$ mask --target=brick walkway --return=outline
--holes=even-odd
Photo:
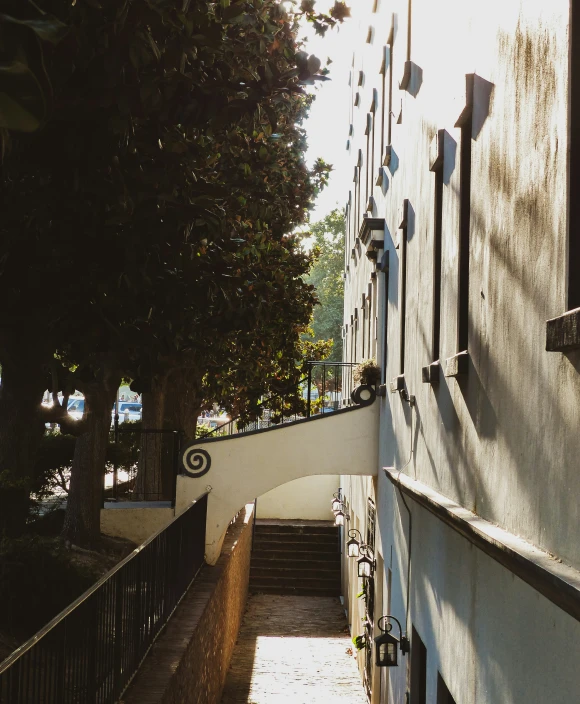
[[[338,599],[329,597],[280,596],[274,595],[256,595],[249,597],[247,609],[235,649],[222,698],[221,704],[367,704],[355,660],[347,651],[352,647],[342,607]]]

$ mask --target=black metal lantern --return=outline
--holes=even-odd
[[[341,504],[339,509],[335,513],[335,525],[339,526],[343,526],[345,524],[345,520],[349,520],[350,518],[343,503]]]
[[[362,542],[362,537],[360,533],[357,529],[352,529],[347,533],[350,539],[347,543],[347,553],[348,557],[359,557],[360,553],[360,546]]]
[[[374,639],[375,645],[375,664],[379,667],[392,667],[398,665],[398,651],[399,646],[403,655],[410,651],[408,638],[402,634],[401,624],[395,617],[388,615],[380,618],[377,624],[382,633]],[[392,626],[392,621],[396,622],[399,628],[400,636],[400,640],[391,634]],[[385,622],[385,627],[381,627],[381,622]]]
[[[333,495],[333,499],[331,505],[332,510],[336,513],[341,507],[343,502],[343,498],[341,492],[341,488],[339,488],[337,492]]]
[[[359,548],[361,555],[357,561],[358,569],[358,576],[362,578],[367,578],[371,577],[373,572],[376,568],[376,560],[372,556],[372,549],[367,545],[362,544]]]

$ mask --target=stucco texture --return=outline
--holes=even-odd
[[[580,352],[546,353],[546,321],[565,312],[568,270],[567,202],[577,195],[568,193],[569,1],[508,0],[474,3],[452,0],[383,0],[361,20],[361,41],[354,56],[352,90],[360,93],[359,105],[345,115],[345,135],[352,123],[351,162],[361,164],[359,184],[351,184],[345,264],[345,322],[348,360],[360,361],[369,354],[361,345],[361,297],[374,285],[378,299],[376,353],[387,383],[401,372],[402,245],[401,206],[407,198],[407,277],[404,356],[405,389],[417,402],[412,407],[401,393],[388,393],[381,401],[379,464],[400,469],[461,505],[580,570],[580,471]],[[579,623],[415,504],[410,507],[414,517],[410,601],[407,605],[408,515],[399,495],[381,473],[377,481],[378,549],[383,560],[383,603],[377,605],[377,617],[389,607],[396,616],[415,625],[428,650],[428,701],[434,701],[438,670],[456,701],[480,704],[576,701],[580,690],[580,674],[573,660],[580,644]],[[445,360],[458,352],[461,128],[454,126],[466,104],[466,74],[474,74],[471,162],[467,375],[444,378]],[[445,130],[442,203],[440,383],[422,383],[421,368],[432,363],[435,209],[435,174],[429,170],[431,142],[439,130]],[[355,244],[369,194],[374,198],[372,217],[385,219],[384,240],[390,268],[373,280],[374,265]],[[341,482],[352,507],[352,516],[364,526],[368,480],[344,477]],[[409,685],[406,666],[382,677],[381,701],[403,701]],[[374,88],[380,99],[375,113],[374,172],[367,178],[372,165],[372,132],[368,159],[365,129]],[[381,161],[381,129],[386,146],[390,120],[392,156],[379,187],[375,183]],[[398,86],[406,60],[412,63],[411,81],[405,91]],[[394,24],[393,41],[383,63],[390,26]],[[383,107],[392,74],[392,103]],[[369,25],[375,26],[370,43],[364,44]],[[357,586],[345,573],[350,595]],[[389,568],[393,577],[390,592],[386,582]],[[386,93],[379,69],[384,62]]]

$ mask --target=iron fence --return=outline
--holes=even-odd
[[[199,438],[218,435],[227,435],[257,430],[325,413],[332,413],[340,408],[352,405],[351,394],[356,385],[354,378],[354,369],[358,363],[308,361],[306,374],[299,380],[297,387],[292,389],[286,394],[271,395],[263,399],[257,417],[252,421],[243,423],[236,418],[221,426],[199,435]]]
[[[156,638],[167,622],[204,562],[205,532],[207,501],[207,492],[183,513],[143,544],[4,661],[0,665],[0,704],[111,704],[118,701]]]
[[[170,501],[174,506],[180,447],[182,435],[177,431],[143,429],[126,424],[114,428],[114,446],[116,450],[113,454],[114,460],[105,477],[104,500],[109,501]]]

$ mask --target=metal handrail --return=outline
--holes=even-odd
[[[205,491],[182,513],[147,539],[9,656],[0,663],[0,702],[26,704],[59,704],[70,701],[79,704],[98,701],[104,704],[112,704],[124,691],[146,654],[175,610],[204,563],[205,525],[208,491]],[[125,640],[130,653],[117,652]]]
[[[331,362],[310,360],[305,363],[308,367],[308,373],[299,380],[297,386],[297,390],[302,384],[307,383],[307,402],[306,417],[310,417],[312,405],[311,396],[312,372],[313,368],[318,367],[336,367],[353,369],[359,364],[355,362]],[[196,439],[205,439],[217,433],[226,431],[226,434],[233,434],[227,430],[233,429],[240,419],[240,415],[220,426],[212,429],[202,434],[198,435]],[[285,396],[279,395],[268,396],[268,401],[283,401]],[[261,406],[265,411],[266,409],[262,402]],[[296,413],[288,415],[290,416],[296,416]],[[282,415],[282,422],[284,422],[284,415]],[[323,390],[323,397],[325,395]]]

